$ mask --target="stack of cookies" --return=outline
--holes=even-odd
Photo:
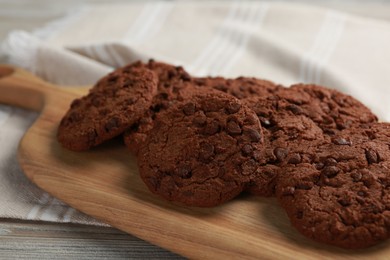
[[[58,131],[58,140],[64,147],[74,151],[87,150],[121,134],[126,145],[137,156],[140,176],[150,190],[164,199],[189,206],[208,207],[216,206],[229,200],[244,192],[259,196],[275,196],[286,211],[293,225],[304,235],[318,241],[346,248],[361,248],[370,246],[388,238],[390,234],[390,123],[378,123],[377,117],[364,105],[352,97],[331,89],[314,85],[297,84],[287,88],[265,80],[241,77],[234,79],[215,77],[197,78],[191,76],[182,68],[150,60],[147,64],[137,62],[116,70],[99,81],[85,97],[74,100],[61,122]]]

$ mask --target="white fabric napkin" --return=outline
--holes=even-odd
[[[112,69],[140,59],[145,60],[151,58],[183,66],[193,75],[252,76],[268,79],[286,85],[300,82],[315,83],[338,89],[359,99],[375,112],[382,121],[390,121],[390,26],[387,22],[353,16],[337,11],[294,4],[280,3],[234,1],[230,2],[169,2],[106,4],[82,7],[65,17],[31,33],[19,31],[12,32],[2,45],[1,52],[8,57],[9,63],[22,67],[53,83],[64,85],[79,85],[92,84]],[[24,176],[19,167],[16,158],[17,143],[37,114],[17,108],[0,105],[0,138],[2,146],[0,153],[0,217],[93,224],[100,223],[68,207],[31,184]]]

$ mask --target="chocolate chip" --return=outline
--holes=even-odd
[[[108,82],[111,83],[115,83],[119,78],[119,76],[117,75],[112,75],[108,77]]]
[[[254,114],[249,114],[249,116],[248,114],[244,120],[244,123],[249,125],[253,125],[257,123],[258,123],[258,117]]]
[[[318,90],[314,90],[314,94],[318,99],[323,100],[326,96],[327,95],[323,92]]]
[[[193,120],[193,122],[196,126],[201,127],[205,125],[207,121],[207,117],[203,114],[198,114],[200,115],[196,115]]]
[[[109,121],[105,124],[105,128],[106,132],[110,132],[113,128],[117,128],[119,125],[119,121],[118,119],[114,117],[114,118],[109,119]]]
[[[240,110],[241,106],[241,104],[237,102],[230,102],[226,107],[226,112],[227,110],[228,114],[232,114],[236,113]]]
[[[340,170],[338,167],[334,166],[329,166],[325,167],[322,171],[323,174],[329,178],[331,178],[337,175]]]
[[[248,175],[251,174],[257,170],[258,165],[255,160],[251,159],[246,161],[241,165],[242,174],[244,175]]]
[[[254,90],[252,87],[249,87],[248,90],[250,94],[256,94],[255,88]]]
[[[228,87],[224,85],[217,85],[213,87],[215,88],[213,89],[216,89],[223,92],[227,92],[228,91]]]
[[[351,205],[350,199],[346,198],[340,198],[339,200],[338,198],[338,203],[343,206],[345,207]]]
[[[232,120],[231,120],[227,122],[226,128],[227,132],[231,135],[236,135],[241,134],[242,131],[241,128],[238,123]]]
[[[176,71],[173,70],[169,70],[168,73],[168,79],[171,79],[176,76]]]
[[[326,177],[323,179],[327,179],[326,183],[325,184],[329,186],[337,188],[342,186],[345,183],[339,178],[330,178]]]
[[[341,119],[337,121],[336,122],[337,128],[340,130],[346,129],[351,127],[350,126],[354,123],[353,122],[349,120],[345,121],[341,121]]]
[[[282,195],[287,196],[294,195],[295,191],[295,187],[289,186],[287,187],[283,187],[282,191]]]
[[[376,205],[372,205],[371,208],[371,212],[375,213],[373,214],[378,214],[384,212],[382,211],[384,210]]]
[[[199,158],[201,161],[206,163],[210,161],[214,155],[214,147],[213,145],[209,143],[204,142],[200,144],[200,147]]]
[[[257,142],[261,141],[261,135],[257,130],[250,128],[246,128],[244,131],[244,135],[247,135],[252,142]]]
[[[356,172],[352,172],[351,175],[352,178],[354,182],[360,181],[362,178],[362,174],[360,172],[354,171]]]
[[[172,91],[173,93],[177,93],[176,94],[180,92],[183,88],[179,86],[180,87],[176,86],[173,86]],[[183,98],[179,96],[176,98],[181,101],[183,100]]]
[[[288,153],[288,149],[282,148],[275,148],[274,150],[274,154],[279,162],[281,162],[287,157]]]
[[[360,197],[357,197],[355,198],[357,202],[361,205],[364,205],[365,203],[365,202],[364,198]]]
[[[299,164],[301,162],[301,158],[300,154],[296,153],[292,155],[291,155],[290,159],[289,157],[288,163],[293,164]]]
[[[340,137],[336,138],[333,138],[332,141],[334,144],[339,145],[350,145],[352,144],[351,141],[345,139]]]
[[[296,115],[302,114],[303,112],[303,111],[299,106],[292,104],[287,106],[286,105],[286,109],[290,110],[291,111]]]
[[[188,166],[184,166],[180,167],[177,171],[178,176],[184,179],[187,179],[192,177],[192,172],[190,167]]]
[[[301,182],[303,183],[299,183],[294,187],[297,189],[305,190],[309,190],[313,187],[313,183],[305,182]]]
[[[367,195],[365,191],[358,191],[357,194],[361,197],[366,197],[366,195]]]
[[[128,88],[135,85],[136,83],[137,85],[137,81],[131,80],[127,80],[123,85],[124,88]]]
[[[337,165],[337,160],[331,157],[327,157],[329,158],[326,158],[325,163],[326,166],[333,166]]]
[[[375,177],[371,176],[371,177],[366,178],[363,182],[365,186],[369,188],[370,187],[374,185],[376,183],[377,179]]]
[[[315,166],[316,169],[319,170],[323,169],[324,165],[324,163],[320,162],[318,163],[316,163]]]
[[[276,177],[278,173],[274,170],[270,169],[271,170],[265,170],[261,173],[265,175],[269,180],[270,178],[270,180],[275,178]]]
[[[193,115],[195,112],[195,105],[192,103],[188,103],[183,106],[183,111],[185,115],[190,116],[188,115]]]
[[[247,156],[251,154],[253,151],[253,149],[251,145],[247,144],[243,146],[241,150],[243,154],[243,155]]]
[[[334,129],[324,128],[323,130],[325,134],[326,134],[331,136],[336,134],[336,133]]]
[[[379,157],[377,153],[375,153],[377,152],[371,149],[367,149],[365,152],[365,154],[368,164],[378,163],[379,161]]]
[[[218,133],[220,130],[220,126],[218,122],[216,121],[212,121],[208,123],[207,123],[205,127],[204,128],[204,133],[208,135],[212,135]]]
[[[191,77],[186,73],[182,74],[181,75],[181,79],[184,81],[190,81],[191,79]]]
[[[377,180],[383,187],[388,188],[390,185],[390,180],[388,178],[384,177],[385,178],[378,178],[378,180]]]
[[[205,85],[205,83],[204,79],[194,79],[194,84],[195,82],[196,86],[200,86],[198,87],[203,86]]]
[[[158,94],[155,98],[159,99],[166,100],[170,97],[169,96],[168,94],[163,92],[163,93]]]
[[[238,99],[244,99],[245,97],[244,93],[240,92],[241,91],[232,90],[231,94]]]
[[[328,125],[333,123],[333,121],[332,117],[326,115],[322,117],[322,120],[323,124],[327,124]]]
[[[372,131],[367,130],[366,133],[367,137],[368,136],[370,140],[372,140],[376,139],[376,136],[374,132]]]
[[[271,126],[271,122],[268,118],[260,117],[259,119],[261,123],[262,126],[267,127]]]
[[[302,219],[303,217],[303,211],[300,210],[296,212],[296,215],[297,219]]]

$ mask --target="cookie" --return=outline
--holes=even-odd
[[[88,95],[73,101],[69,109],[62,119],[58,128],[57,136],[58,140],[65,148],[76,151],[87,150],[108,140],[122,133],[141,118],[149,108],[152,102],[153,97],[157,91],[157,76],[154,72],[144,68],[133,67],[125,71],[121,69],[108,75],[98,82],[90,91]]]
[[[320,86],[299,84],[288,88],[280,88],[274,91],[272,95],[264,96],[256,96],[244,99],[244,103],[257,113],[264,131],[265,141],[265,152],[264,157],[267,162],[265,167],[259,166],[247,188],[250,193],[261,196],[274,196],[275,178],[285,165],[292,165],[309,162],[313,154],[313,150],[319,145],[330,142],[331,137],[343,129],[365,125],[377,121],[376,116],[362,104],[350,96]]]
[[[153,127],[153,123],[156,115],[165,110],[175,103],[183,100],[186,96],[191,94],[192,79],[186,71],[180,66],[175,66],[152,60],[145,64],[139,62],[128,66],[128,67],[137,66],[141,66],[146,68],[155,72],[158,78],[158,85],[156,94],[153,98],[151,106],[145,113],[141,119],[129,127],[124,134],[123,138],[126,145],[133,153],[137,154],[140,146],[145,140],[148,133]]]
[[[230,94],[240,99],[246,98],[252,96],[268,96],[276,90],[282,87],[270,81],[260,79],[245,77],[239,77],[235,79],[228,79],[221,77],[212,77],[194,78],[190,77],[188,73],[184,71],[182,67],[176,67],[160,62],[151,61],[146,66],[150,69],[155,71],[159,76],[159,93],[155,98],[153,102],[153,106],[142,119],[138,123],[133,125],[124,135],[124,141],[126,145],[133,153],[137,153],[139,145],[145,140],[148,132],[153,126],[153,120],[156,114],[170,106],[171,104],[182,100],[195,89],[213,89]]]
[[[366,127],[350,128],[337,133],[332,139],[330,143],[317,147],[310,162],[284,168],[282,173],[277,177],[276,192],[277,198],[289,217],[293,226],[304,235],[317,241],[345,248],[362,248],[374,245],[390,237],[390,124],[384,123],[374,123]]]
[[[184,101],[176,104],[164,112],[158,115],[153,128],[149,133],[138,154],[138,162],[140,175],[150,191],[168,200],[189,206],[206,207],[216,206],[233,198],[242,192],[244,183],[248,181],[248,177],[262,159],[261,155],[263,138],[260,125],[255,113],[232,96],[221,92],[213,91],[207,92],[201,91],[194,93]]]

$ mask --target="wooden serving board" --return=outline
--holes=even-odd
[[[20,143],[18,156],[21,167],[30,180],[49,193],[73,207],[128,233],[187,257],[206,259],[323,259],[346,258],[353,259],[364,258],[377,259],[390,257],[390,243],[386,242],[366,250],[350,251],[312,242],[301,235],[291,226],[287,217],[274,199],[241,195],[236,199],[221,206],[213,208],[198,208],[180,207],[165,201],[151,194],[138,176],[136,160],[119,140],[114,140],[88,152],[72,152],[62,148],[56,140],[57,125],[73,99],[87,93],[87,87],[60,87],[52,85],[22,70],[3,65],[0,69],[0,102],[41,111],[40,116],[27,132]]]

